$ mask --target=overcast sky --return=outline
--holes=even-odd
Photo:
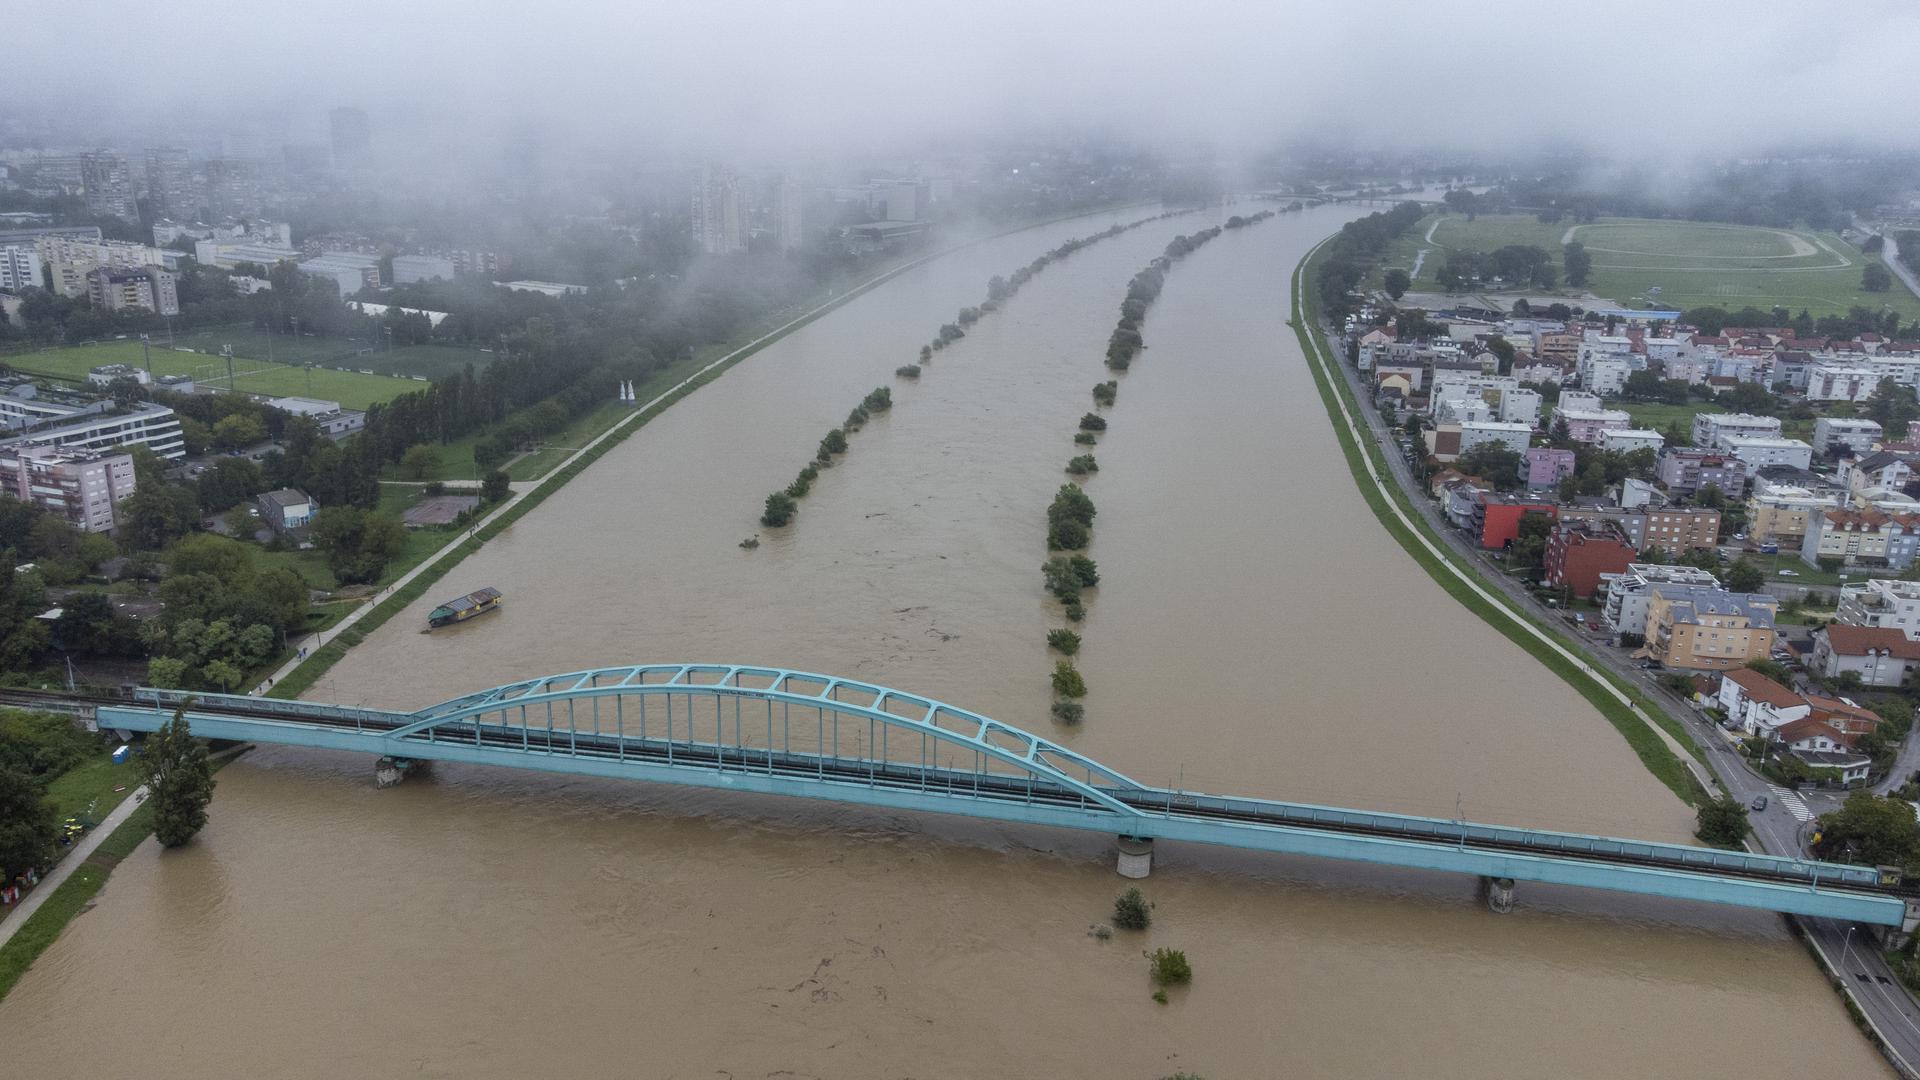
[[[511,131],[709,154],[934,143],[957,134],[1065,126],[1119,129],[1162,144],[1193,139],[1248,150],[1288,136],[1346,132],[1361,144],[1394,140],[1502,149],[1567,139],[1660,155],[1729,152],[1843,139],[1908,145],[1920,140],[1920,98],[1904,88],[1905,70],[1920,47],[1920,0],[1805,0],[1782,4],[1702,0],[1643,0],[1312,3],[1250,0],[795,0],[785,3],[730,0],[513,0],[259,3],[0,0],[0,111],[97,121],[101,135],[176,126],[193,131],[267,121],[296,137],[324,137],[324,110],[336,104],[362,105],[389,137],[417,120],[451,136],[488,137]]]

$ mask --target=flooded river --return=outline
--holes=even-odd
[[[1158,1077],[1184,1068],[1211,1077],[1688,1076],[1885,1073],[1803,952],[1769,916],[1522,885],[1514,915],[1488,914],[1464,879],[1164,845],[1146,891],[1158,908],[1150,933],[1089,937],[1120,887],[1103,837],[444,764],[394,790],[375,791],[365,758],[263,748],[222,772],[211,826],[189,850],[141,849],[0,1007],[8,1061],[30,1075],[205,1076]],[[1084,625],[1087,720],[1071,730],[1048,720],[1046,629],[1061,623],[1040,585],[1045,506],[1059,482],[1128,277],[1205,214],[1153,223],[1057,263],[935,361],[818,481],[791,528],[760,530],[760,500],[792,477],[823,434],[997,274],[1108,218],[1057,224],[981,244],[912,271],[768,348],[657,418],[445,579],[429,599],[495,584],[508,603],[478,623],[426,636],[424,600],[371,636],[310,697],[409,708],[515,678],[634,661],[740,661],[828,672],[913,690],[1040,731],[1149,784],[1682,840],[1692,820],[1583,700],[1451,600],[1384,536],[1356,492],[1284,318],[1288,273],[1347,212],[1326,208],[1225,234],[1173,271],[1097,453],[1095,556],[1104,575]],[[1154,1005],[1141,949],[1186,949],[1196,981]]]

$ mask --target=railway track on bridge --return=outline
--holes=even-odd
[[[1102,786],[1096,790],[1124,809],[1089,800],[1087,792],[1030,774],[1020,777],[906,761],[789,751],[751,745],[641,736],[577,728],[482,722],[477,715],[452,725],[419,728],[416,714],[309,704],[304,702],[144,690],[82,694],[0,689],[0,704],[71,712],[137,704],[169,709],[187,701],[193,714],[226,717],[245,724],[290,724],[365,738],[368,750],[396,757],[435,757],[435,748],[453,746],[503,754],[528,754],[708,773],[723,779],[729,776],[769,778],[843,788],[853,787],[1105,816],[1115,834],[1157,831],[1150,823],[1173,821],[1299,831],[1537,859],[1542,858],[1732,879],[1805,889],[1841,889],[1920,902],[1920,887],[1884,879],[1871,868],[1674,845],[1538,831],[1502,826],[1141,787]],[[720,688],[690,684],[676,689],[696,695]],[[501,703],[502,718],[513,705]]]

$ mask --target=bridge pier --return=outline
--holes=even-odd
[[[1152,869],[1153,839],[1122,835],[1118,837],[1117,874],[1130,879],[1144,879],[1148,877]]]
[[[416,763],[409,759],[388,757],[381,757],[376,763],[375,773],[376,785],[380,788],[389,788],[399,784]]]
[[[1490,910],[1500,914],[1511,913],[1514,904],[1515,882],[1510,878],[1480,877],[1481,890]]]

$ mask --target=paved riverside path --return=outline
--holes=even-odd
[[[143,786],[134,790],[72,849],[59,863],[5,919],[0,921],[0,945],[5,945],[40,907],[116,828],[131,816],[147,797],[148,789]]]
[[[380,591],[329,629],[289,642],[296,654],[267,676],[249,692],[258,695],[266,694],[273,684],[287,677],[325,642],[359,622],[398,591],[450,555],[473,535],[474,531],[518,505],[528,495],[606,441],[622,436],[638,419],[708,373],[754,351],[884,281],[954,251],[992,237],[985,237],[963,242],[894,267],[846,289],[826,301],[712,361],[619,420],[551,469],[543,480],[513,483],[511,496],[486,518],[475,523],[468,533],[455,538]]]
[[[1487,581],[1512,603],[1491,596],[1460,568],[1480,564],[1478,553],[1450,526],[1414,480],[1404,458],[1395,448],[1379,411],[1361,407],[1365,433],[1336,387],[1330,387],[1339,409],[1335,424],[1345,424],[1357,445],[1367,475],[1397,519],[1452,573],[1472,590],[1578,666],[1584,674],[1601,681],[1591,665],[1545,637],[1532,620],[1514,609],[1537,610],[1537,602],[1512,580],[1491,567],[1482,569]],[[1920,1080],[1920,1007],[1897,980],[1874,941],[1874,928],[1821,919],[1791,919],[1804,934],[1822,968],[1835,979],[1865,1016],[1899,1075]],[[1753,772],[1718,729],[1688,709],[1676,715],[1703,749],[1704,764],[1608,682],[1599,682],[1608,692],[1621,699],[1672,748],[1710,793],[1717,787],[1747,805],[1760,794],[1770,795],[1767,810],[1749,814],[1755,833],[1747,846],[1772,854],[1806,858],[1806,824],[1793,814],[1787,801],[1774,796],[1771,783]],[[1367,392],[1353,366],[1330,360],[1322,344],[1330,329],[1309,324],[1307,361],[1319,365],[1330,381],[1344,378],[1356,401],[1367,401]],[[1600,647],[1590,655],[1630,683],[1640,684],[1660,703],[1664,692],[1645,671],[1636,669],[1609,650]],[[1389,490],[1371,452],[1375,448],[1409,502],[1448,548],[1444,552],[1414,526]],[[1296,319],[1305,317],[1299,290],[1304,287],[1304,273],[1295,286],[1292,311]],[[1909,742],[1920,742],[1919,732]]]

